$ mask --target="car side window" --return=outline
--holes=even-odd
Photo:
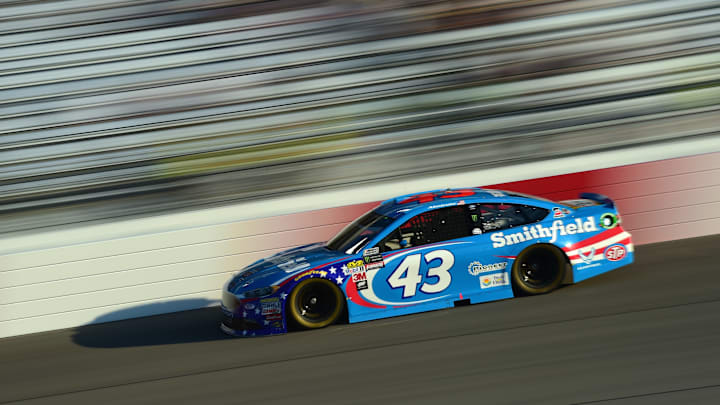
[[[464,237],[471,235],[472,226],[466,206],[453,206],[425,212],[415,216],[393,231],[379,244],[380,249],[384,252],[429,244]]]
[[[543,208],[527,205],[496,203],[491,204],[473,204],[469,206],[470,215],[473,222],[473,229],[481,229],[483,233],[495,231],[538,222],[545,218],[548,214],[549,210]]]
[[[528,224],[538,222],[544,219],[548,215],[550,211],[546,209],[538,207],[527,205],[522,205],[517,207],[522,213],[525,217]]]

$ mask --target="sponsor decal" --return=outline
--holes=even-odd
[[[365,249],[363,252],[363,256],[370,256],[380,254],[379,247],[372,247],[374,248]]]
[[[277,296],[272,298],[267,298],[261,299],[260,303],[261,309],[261,314],[267,318],[268,318],[268,315],[277,315],[281,314],[281,307],[280,300]]]
[[[348,276],[358,272],[365,272],[366,269],[364,260],[354,260],[341,267],[344,275]]]
[[[438,204],[429,206],[428,208],[429,210],[442,208],[454,206],[458,205],[459,204],[455,202],[447,202],[449,203]]]
[[[501,286],[509,285],[509,281],[507,273],[491,273],[493,274],[481,275],[480,280],[481,289],[483,289]]]
[[[368,263],[366,265],[366,270],[373,270],[381,268],[385,267],[384,266],[384,262],[382,261],[378,262]]]
[[[469,264],[468,269],[469,274],[473,276],[477,276],[481,273],[495,271],[500,271],[506,269],[507,265],[507,262],[494,263],[486,265],[481,264],[479,261],[474,261]]]
[[[354,282],[358,290],[368,289],[366,266],[364,260],[356,260],[348,263],[342,268],[344,274],[351,277],[352,282]],[[379,254],[379,248],[373,248],[365,251],[364,253],[375,254]],[[338,284],[342,284],[343,278],[338,276],[336,280]]]
[[[617,215],[616,215],[612,213],[604,213],[600,218],[599,225],[604,228],[607,229],[611,229],[618,225],[619,221]]]
[[[600,263],[594,263],[586,265],[577,267],[578,270],[583,270],[585,269],[597,267],[601,265]]]
[[[482,225],[484,230],[486,231],[490,231],[502,228],[502,223],[498,222],[483,222]]]
[[[350,272],[351,273],[359,271],[363,271],[365,268],[365,262],[362,260],[356,260],[350,262],[346,265]]]
[[[245,281],[260,271],[260,267],[256,267],[256,268],[248,270],[242,271],[236,276],[236,279],[238,283]]]
[[[583,253],[581,249],[578,249],[578,255],[579,257],[584,263],[589,264],[593,261],[595,254],[595,249],[593,246],[587,253]]]
[[[548,227],[539,224],[528,226],[523,226],[522,231],[506,234],[502,232],[498,232],[491,235],[491,239],[493,243],[493,248],[498,248],[536,239],[545,238],[550,238],[549,242],[552,243],[557,240],[558,235],[570,235],[598,231],[594,217],[587,217],[585,220],[578,218],[573,221],[566,223],[560,219],[553,222],[552,226]]]
[[[552,210],[553,214],[553,218],[562,218],[570,214],[570,210],[566,208],[557,207],[553,207]]]
[[[368,289],[367,275],[366,271],[362,270],[364,271],[353,272],[351,277],[353,282],[355,283],[357,289],[359,290]]]
[[[605,249],[604,254],[605,258],[610,261],[618,261],[622,259],[627,255],[627,251],[624,245],[620,244],[615,244],[610,246]]]
[[[305,257],[299,257],[292,259],[286,260],[282,258],[272,258],[272,257],[266,260],[272,263],[287,273],[292,273],[301,270],[305,268],[310,267],[310,263],[306,261]]]
[[[309,276],[316,277],[314,276],[319,276],[323,278],[327,276],[328,272],[323,270],[312,270],[302,273],[294,278],[294,281],[297,281],[304,277]]]
[[[378,247],[375,247],[370,249],[366,249],[363,253],[363,261],[365,265],[365,270],[371,270],[380,268],[384,267],[384,261]]]

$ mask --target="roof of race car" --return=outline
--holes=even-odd
[[[537,197],[518,193],[492,189],[474,188],[450,189],[448,188],[404,195],[386,200],[375,210],[381,214],[389,216],[396,217],[405,212],[423,207],[430,208],[438,208],[446,206],[458,205],[462,205],[465,199],[469,199],[476,203],[479,200],[498,201],[498,199],[506,199],[510,197],[526,198],[535,201],[553,202]]]

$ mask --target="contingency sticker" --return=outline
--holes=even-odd
[[[348,263],[342,267],[343,273],[348,276],[351,276],[352,281],[354,282],[358,290],[368,289],[367,281],[366,266],[363,260],[356,260]]]
[[[270,298],[265,298],[260,300],[261,308],[261,314],[268,320],[272,319],[276,319],[280,317],[282,312],[281,304],[279,298],[275,297]]]
[[[509,285],[508,273],[492,273],[494,274],[489,274],[481,276],[480,279],[481,288],[484,289],[494,287]]]
[[[379,251],[378,246],[373,248],[367,249],[363,251],[363,262],[364,260],[366,270],[371,270],[380,268],[384,267],[384,261],[382,256]]]

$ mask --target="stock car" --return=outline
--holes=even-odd
[[[402,196],[385,201],[351,223],[326,243],[315,243],[287,250],[251,264],[234,275],[223,287],[221,309],[223,313],[221,328],[226,333],[238,336],[258,336],[284,333],[291,329],[321,328],[342,320],[352,323],[515,297],[547,293],[564,283],[572,284],[632,263],[633,249],[631,235],[622,228],[620,218],[613,201],[599,194],[582,193],[579,199],[556,202],[523,194],[493,189],[468,188],[439,190]]]

